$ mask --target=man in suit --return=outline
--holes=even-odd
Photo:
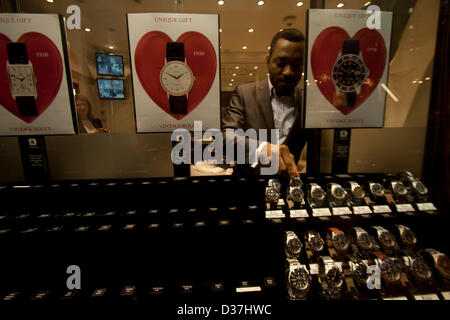
[[[278,155],[279,161],[279,174],[287,175],[291,178],[298,176],[297,162],[306,140],[300,129],[303,117],[302,110],[302,91],[296,87],[302,76],[305,39],[303,34],[297,29],[289,28],[279,32],[273,37],[269,52],[266,57],[270,77],[261,81],[240,85],[234,90],[231,100],[224,113],[222,120],[222,130],[232,129],[270,129],[279,129],[280,137],[279,142],[273,145],[267,141],[271,141],[269,133],[266,141],[258,140],[257,157],[261,154],[270,157],[274,147],[279,149]],[[255,171],[248,167],[236,166],[237,171]],[[248,150],[248,138],[244,142]]]

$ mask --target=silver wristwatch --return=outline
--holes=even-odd
[[[297,258],[300,256],[303,246],[303,245],[300,240],[297,236],[293,231],[285,231],[285,249],[286,257],[289,258]]]
[[[354,200],[360,200],[364,198],[365,194],[363,189],[357,182],[353,181],[349,181],[350,191],[352,196]]]
[[[360,227],[353,227],[354,240],[359,248],[363,250],[364,251],[369,251],[373,249],[374,245],[370,236],[367,231]]]
[[[408,192],[408,190],[402,182],[397,180],[393,180],[392,182],[391,180],[391,185],[393,193],[398,196],[406,196]]]
[[[384,228],[380,226],[372,226],[371,228],[375,231],[377,235],[378,241],[383,249],[388,250],[392,250],[396,248],[397,243],[393,234]]]
[[[316,253],[320,253],[323,251],[324,247],[324,241],[318,232],[314,231],[307,231],[304,235],[305,240],[311,250]]]
[[[398,225],[395,226],[398,228],[399,235],[403,245],[406,247],[413,247],[416,245],[417,241],[417,237],[413,231],[409,228],[403,225],[398,224]]]
[[[302,189],[303,184],[299,176],[295,178],[290,180],[290,182],[288,188],[288,195],[290,199],[297,203],[302,203],[304,198],[304,193]]]
[[[286,278],[289,298],[292,300],[301,300],[305,299],[309,291],[311,284],[311,277],[305,266],[300,263],[297,259],[287,259]]]
[[[347,196],[347,193],[344,188],[340,185],[336,183],[329,183],[327,186],[327,190],[329,194],[331,197],[331,201],[335,202],[337,206],[338,205],[343,205]]]
[[[310,183],[309,185],[309,189],[308,198],[311,206],[314,207],[319,207],[323,205],[325,201],[326,197],[326,193],[324,191],[321,187],[321,186],[316,183]]]
[[[377,198],[383,197],[385,193],[384,188],[380,183],[373,182],[369,182],[369,189],[371,193],[371,194]]]
[[[324,294],[328,297],[332,299],[339,299],[341,296],[341,290],[343,286],[344,281],[342,272],[338,266],[331,257],[327,256],[320,256],[319,259],[319,276],[321,279],[321,283]]]
[[[276,179],[269,179],[269,180],[266,187],[265,194],[265,198],[267,202],[272,203],[277,203],[280,198],[281,183]]]

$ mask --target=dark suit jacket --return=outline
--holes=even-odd
[[[229,128],[236,129],[240,128],[244,130],[251,128],[255,129],[274,129],[274,119],[271,102],[268,81],[269,80],[265,79],[261,81],[250,83],[238,86],[234,91],[229,104],[224,113],[222,119],[222,130]],[[303,121],[302,96],[302,91],[296,88],[295,113],[295,122],[289,134],[284,143],[287,145],[297,162],[306,141],[306,137],[300,128]],[[268,142],[270,142],[270,130],[268,132]]]

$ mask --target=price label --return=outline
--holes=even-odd
[[[251,287],[244,287],[236,288],[236,292],[238,293],[255,292],[259,292],[261,291],[261,287],[259,286],[255,286]]]
[[[400,212],[408,212],[415,211],[415,210],[411,204],[397,204],[396,207],[397,211]]]
[[[310,273],[311,275],[315,275],[319,274],[319,265],[317,264],[311,264],[309,265]]]
[[[370,206],[354,206],[353,209],[354,214],[360,215],[361,214],[371,214],[372,212],[372,210],[368,207]]]
[[[309,216],[306,209],[299,209],[297,210],[291,210],[290,213],[290,217],[293,218],[305,218],[309,217]]]
[[[390,213],[392,212],[390,208],[388,207],[390,206],[384,205],[375,205],[377,206],[373,206],[373,212],[376,213]]]
[[[417,203],[417,206],[420,211],[436,211],[437,209],[434,205],[433,203]]]
[[[351,176],[347,174],[336,174],[335,176],[339,178],[351,178]]]
[[[329,208],[314,208],[313,211],[313,215],[314,217],[331,216],[331,212],[330,212]]]
[[[450,291],[445,291],[447,292],[441,292],[442,295],[445,300],[450,300]]]
[[[427,294],[425,295],[416,295],[414,296],[415,300],[440,300],[438,296],[435,294]]]
[[[342,215],[347,215],[352,214],[351,209],[347,207],[334,207],[336,208],[332,208],[333,214],[333,215],[337,216]]]
[[[408,300],[407,297],[403,296],[398,296],[400,297],[393,297],[385,298],[382,300]]]
[[[284,206],[285,204],[284,200],[283,199],[279,199],[277,205],[280,206]]]
[[[266,219],[272,219],[281,218],[285,218],[285,215],[282,210],[268,210],[270,211],[266,211],[265,214]]]

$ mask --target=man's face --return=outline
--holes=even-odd
[[[274,87],[278,95],[289,95],[294,89],[302,77],[303,67],[304,41],[300,42],[294,42],[282,38],[278,39],[274,48],[273,47],[272,55],[267,54],[266,58],[271,82]]]

